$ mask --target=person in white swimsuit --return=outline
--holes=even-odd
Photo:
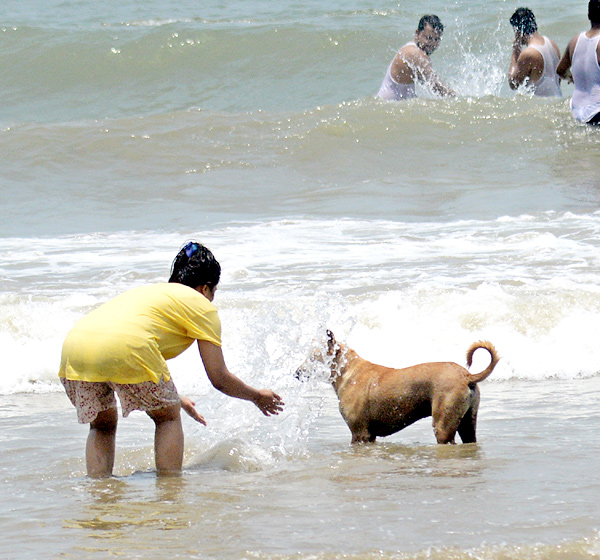
[[[571,108],[574,119],[587,124],[600,125],[600,0],[590,0],[588,7],[588,15],[591,25],[590,30],[581,33],[573,37],[566,48],[557,70],[560,77],[574,83],[575,87],[571,101]]]
[[[556,44],[546,36],[542,36],[537,30],[537,24],[533,12],[527,8],[518,8],[509,19],[515,33],[508,79],[509,85],[513,91],[524,85],[537,96],[547,97],[562,96],[559,77],[556,72],[560,56],[560,52]]]
[[[414,40],[407,43],[400,49],[390,64],[378,93],[377,97],[387,100],[395,101],[416,97],[415,83],[418,81],[435,93],[441,96],[454,96],[455,92],[447,86],[441,83],[431,67],[430,56],[439,46],[444,28],[439,18],[434,15],[425,15],[419,21]]]

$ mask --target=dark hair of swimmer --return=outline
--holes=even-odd
[[[593,25],[600,25],[600,0],[590,0],[588,7],[588,17],[590,21]]]
[[[186,285],[195,289],[199,286],[208,286],[213,289],[218,283],[220,279],[221,267],[210,250],[201,244],[192,241],[186,244],[178,253],[173,262],[171,270],[170,283],[180,283]]]
[[[510,24],[523,35],[531,35],[537,31],[537,24],[533,12],[527,8],[518,8],[513,14],[510,19]]]
[[[444,27],[440,20],[438,16],[434,15],[424,15],[419,21],[417,29],[420,32],[424,30],[427,25],[430,25],[433,29],[443,33]]]

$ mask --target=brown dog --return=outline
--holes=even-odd
[[[377,436],[386,436],[394,433],[422,418],[432,416],[435,436],[438,443],[454,443],[457,430],[463,443],[476,442],[476,424],[480,395],[477,384],[491,374],[500,358],[491,342],[476,342],[467,350],[467,367],[471,366],[474,352],[479,348],[485,348],[491,355],[491,364],[481,373],[472,375],[464,368],[453,362],[425,363],[401,369],[392,369],[366,361],[350,348],[337,342],[332,332],[327,330],[327,355],[317,352],[296,372],[298,377],[309,371],[309,364],[319,362],[327,364],[331,370],[330,380],[339,398],[341,414],[352,432],[352,443],[375,441]]]

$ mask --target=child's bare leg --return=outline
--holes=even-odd
[[[154,422],[156,426],[155,435],[155,458],[156,468],[159,475],[166,475],[179,473],[182,469],[184,445],[184,438],[180,414],[180,404],[176,404],[159,409],[147,413]]]
[[[90,431],[88,435],[86,447],[86,463],[88,476],[92,478],[104,478],[112,476],[115,456],[115,445],[118,416],[116,408],[112,408],[99,413],[94,421],[90,423]]]

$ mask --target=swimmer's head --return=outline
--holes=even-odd
[[[428,24],[435,30],[437,30],[443,33],[444,27],[439,17],[435,15],[424,15],[419,21],[417,29],[418,32],[423,31]]]
[[[588,17],[592,25],[600,25],[600,0],[590,0],[588,7]]]
[[[210,250],[201,244],[193,241],[184,245],[173,261],[169,282],[176,283],[180,283],[196,289],[201,286],[208,286],[213,293],[220,279],[221,267]]]
[[[419,21],[415,36],[415,42],[420,49],[428,55],[431,55],[438,47],[440,43],[444,28],[438,16],[434,15],[424,15]]]
[[[523,35],[531,35],[537,31],[537,24],[533,12],[527,8],[518,8],[513,14],[510,19],[510,23],[513,27],[516,33]]]

